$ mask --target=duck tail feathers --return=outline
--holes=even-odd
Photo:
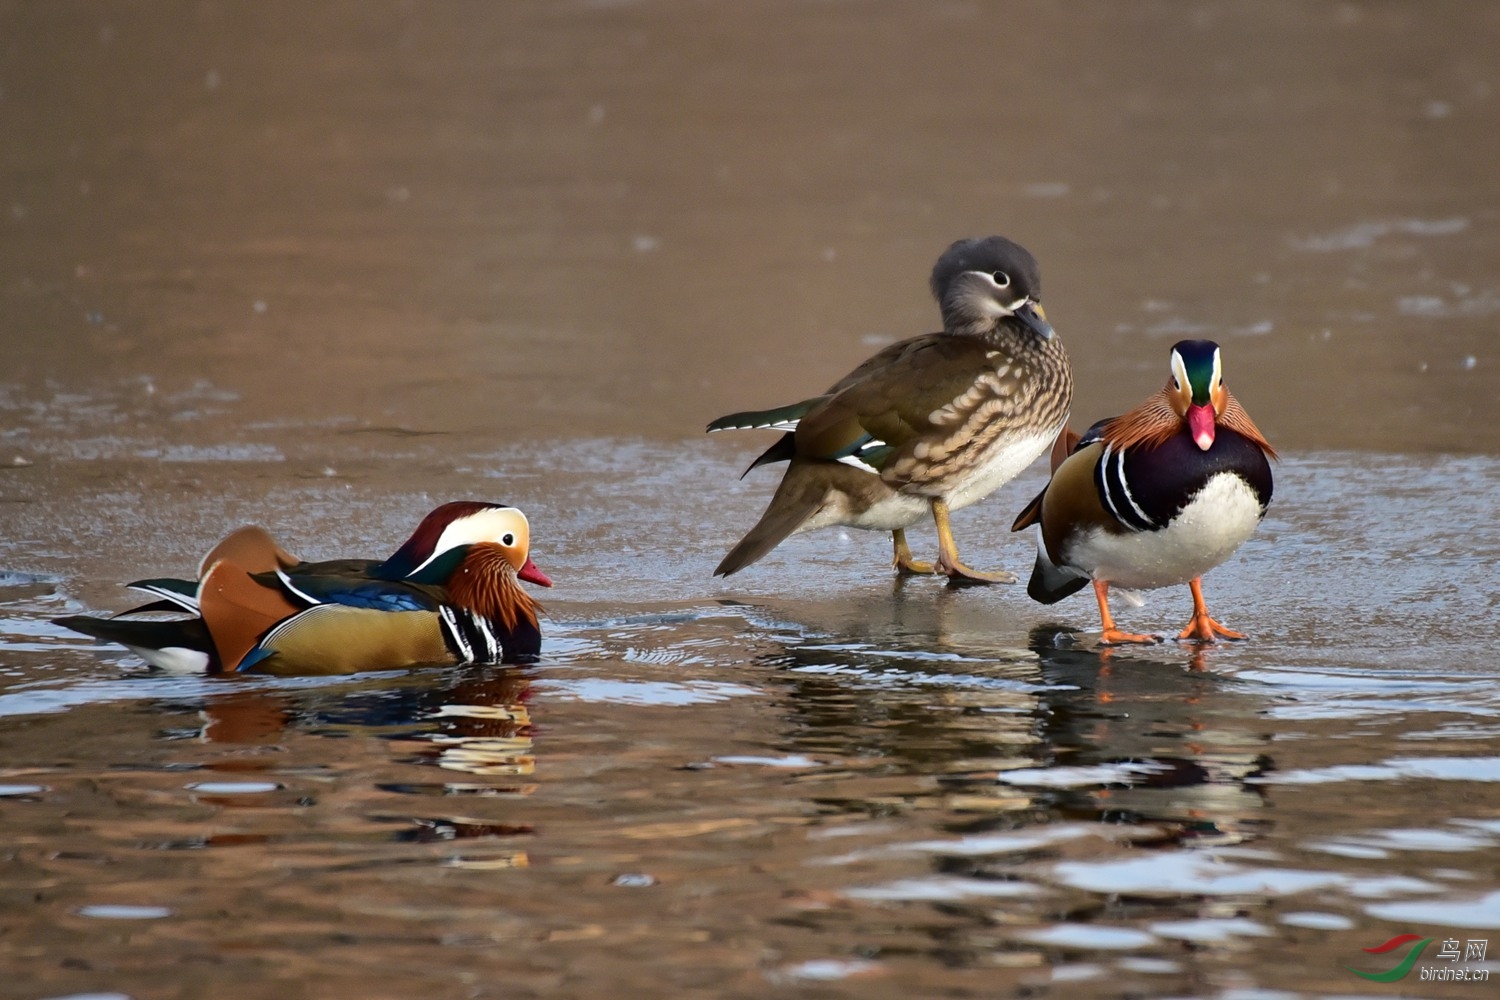
[[[214,672],[216,662],[212,641],[201,619],[132,619],[121,617],[103,618],[83,615],[51,619],[54,624],[99,640],[123,646],[143,659],[154,668],[176,674]]]
[[[708,424],[706,430],[710,433],[724,430],[745,429],[770,429],[786,431],[794,431],[802,417],[826,397],[815,397],[769,410],[738,412],[717,418]]]
[[[146,611],[172,610],[196,615],[199,611],[197,596],[198,582],[169,578],[140,580],[125,584],[128,588],[147,593],[158,599],[156,602],[122,613],[131,614]]]
[[[1011,528],[1012,532],[1020,531],[1034,524],[1040,524],[1041,518],[1042,505],[1046,494],[1045,486],[1027,505],[1015,519]]]
[[[1027,588],[1028,595],[1039,603],[1047,605],[1054,604],[1082,589],[1089,582],[1089,578],[1054,564],[1048,556],[1044,547],[1039,541],[1036,561]]]
[[[751,462],[741,474],[741,480],[757,467],[791,460],[795,455],[795,440],[792,433],[786,433]]]
[[[715,576],[728,576],[758,561],[805,524],[819,508],[821,501],[809,503],[789,503],[779,490],[765,512],[757,523],[726,555],[714,571]]]

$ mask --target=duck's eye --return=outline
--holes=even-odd
[[[1000,288],[1005,288],[1009,286],[1011,281],[1010,277],[1006,272],[1000,271],[995,271],[990,275],[995,284]]]
[[[501,539],[501,544],[507,547],[513,546],[515,543],[515,536],[510,533],[505,533]]]
[[[1181,384],[1177,377],[1174,374],[1173,379],[1173,385],[1174,391],[1181,391]]]

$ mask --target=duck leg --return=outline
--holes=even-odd
[[[933,563],[914,560],[905,536],[904,529],[897,528],[892,531],[894,550],[893,565],[899,576],[924,575],[931,575],[934,571]]]
[[[1108,604],[1108,581],[1093,580],[1093,586],[1099,607],[1103,630],[1100,640],[1101,644],[1109,645],[1133,643],[1138,644],[1152,644],[1162,642],[1161,637],[1157,636],[1124,632],[1116,628]]]
[[[1216,638],[1239,639],[1248,638],[1245,634],[1225,628],[1217,622],[1209,615],[1202,592],[1201,576],[1189,582],[1194,604],[1193,616],[1187,626],[1178,636],[1178,640],[1195,639],[1212,643]]]
[[[1006,571],[983,572],[969,568],[960,561],[956,544],[952,536],[947,503],[940,499],[932,499],[931,507],[939,538],[939,555],[934,572],[946,575],[954,582],[971,583],[1015,583],[1018,579],[1016,575]]]

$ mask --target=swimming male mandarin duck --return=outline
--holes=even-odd
[[[126,646],[154,666],[175,672],[248,672],[285,675],[340,674],[423,665],[508,662],[535,657],[540,651],[539,606],[518,583],[523,580],[550,588],[551,582],[529,557],[529,523],[521,510],[500,504],[456,500],[428,513],[409,539],[389,559],[304,562],[282,549],[263,529],[249,525],[228,535],[202,560],[197,581],[145,580],[129,585],[155,595],[160,600],[112,618],[74,616],[54,620],[69,629]],[[173,620],[139,617],[143,612],[179,610],[192,616]]]
[[[1015,242],[998,236],[954,242],[937,260],[929,284],[942,312],[943,330],[894,343],[861,364],[822,395],[776,409],[732,414],[713,421],[707,430],[763,428],[786,432],[746,469],[786,460],[788,469],[761,519],[716,567],[715,574],[727,576],[757,561],[793,533],[836,525],[892,532],[895,568],[902,574],[937,573],[962,582],[1016,582],[1014,574],[973,570],[962,562],[950,528],[949,513],[979,501],[1007,482],[1048,449],[1067,420],[1072,394],[1071,371],[1065,351],[1041,307],[1039,270],[1033,255]],[[904,530],[929,514],[935,522],[940,547],[935,564],[913,560]]]
[[[1277,454],[1224,384],[1221,347],[1205,339],[1177,343],[1171,350],[1171,377],[1163,388],[1129,413],[1096,423],[1055,466],[1050,482],[1016,519],[1013,531],[1040,524],[1038,554],[1027,592],[1035,600],[1050,605],[1093,583],[1103,625],[1102,643],[1158,642],[1160,637],[1125,632],[1116,628],[1107,602],[1110,585],[1133,590],[1189,584],[1194,614],[1178,639],[1246,638],[1211,618],[1202,595],[1201,575],[1224,561],[1255,532],[1272,498],[1273,481],[1269,460]]]

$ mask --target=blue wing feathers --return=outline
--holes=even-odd
[[[377,582],[349,587],[322,589],[315,595],[325,603],[333,603],[350,607],[393,612],[404,611],[435,610],[437,603],[417,592]]]

